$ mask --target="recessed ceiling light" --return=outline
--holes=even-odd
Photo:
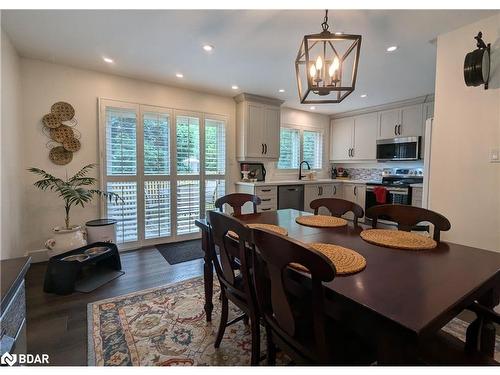
[[[208,44],[204,44],[202,48],[207,52],[209,52],[213,51],[214,47],[214,46]]]
[[[391,46],[387,48],[386,51],[388,52],[392,52],[396,50],[397,50],[398,47],[396,46]]]
[[[280,89],[278,90],[280,93],[284,93],[286,91],[284,89]]]
[[[103,60],[107,63],[112,63],[115,61],[112,59],[107,57],[103,57]]]
[[[178,78],[182,78],[185,76],[181,73],[176,73],[176,77]]]
[[[366,98],[367,96],[367,94],[363,94],[359,96],[362,98]]]
[[[315,106],[311,106],[310,109],[310,110],[314,110],[317,108]]]
[[[240,88],[236,85],[232,85],[231,88],[234,90],[236,90]]]

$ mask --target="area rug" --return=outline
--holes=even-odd
[[[102,366],[130,365],[142,366],[199,365],[224,366],[249,365],[251,345],[250,329],[241,321],[227,328],[219,349],[215,349],[213,345],[217,332],[220,314],[219,289],[218,281],[214,281],[214,303],[213,320],[210,324],[206,322],[203,307],[204,294],[203,277],[197,277],[179,283],[153,288],[88,304],[88,364]],[[455,318],[443,329],[463,340],[468,323]],[[230,303],[229,320],[239,315],[240,311]],[[498,334],[495,359],[500,359],[500,342]],[[261,349],[265,351],[265,335],[262,331]]]
[[[155,246],[168,263],[172,265],[179,263],[193,260],[203,258],[204,253],[201,247],[201,240],[197,239],[198,240],[192,240],[174,243],[169,243],[157,245]]]
[[[251,345],[250,328],[241,321],[227,328],[219,349],[215,349],[213,345],[217,332],[220,314],[219,291],[218,282],[214,282],[214,303],[213,320],[210,324],[206,322],[203,306],[204,295],[203,278],[199,277],[182,282],[141,291],[88,304],[88,364],[102,366],[127,365],[142,366],[197,365],[249,365]],[[229,320],[242,313],[230,303]],[[261,348],[265,349],[265,340],[263,336]]]

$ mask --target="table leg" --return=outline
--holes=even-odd
[[[467,329],[466,336],[466,342],[465,349],[470,352],[478,351],[491,358],[494,358],[495,352],[495,348],[496,332],[494,323],[486,319],[478,317],[471,323]],[[498,290],[492,290],[478,300],[479,303],[488,308],[494,309],[494,307],[498,305],[500,301],[500,294]]]
[[[415,365],[419,364],[418,357],[418,345],[417,338],[411,335],[389,327],[386,327],[383,331],[379,331],[377,342],[377,363],[380,365]]]
[[[213,309],[212,296],[213,298],[213,264],[212,260],[213,248],[213,243],[210,237],[210,232],[206,230],[202,230],[202,249],[204,252],[204,280],[205,300],[204,309],[206,313],[206,318],[207,322],[210,322],[212,317],[211,316]]]

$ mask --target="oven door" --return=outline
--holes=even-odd
[[[386,199],[386,203],[378,203],[374,194],[373,190],[375,186],[367,186],[366,190],[365,201],[365,214],[367,218],[371,218],[368,213],[368,209],[371,207],[383,204],[396,204],[411,205],[411,191],[409,187],[387,187]],[[389,218],[381,217],[380,219],[388,221]]]

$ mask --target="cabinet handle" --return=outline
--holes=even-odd
[[[271,210],[271,208],[261,208],[262,211],[267,211]]]
[[[399,124],[398,127],[398,135],[401,135],[401,126],[403,125]]]
[[[397,129],[398,125],[396,124],[394,128],[394,134],[397,135]]]
[[[334,186],[334,190],[333,194],[336,195],[336,187],[334,184],[333,188]]]
[[[267,201],[271,201],[271,198],[267,198],[269,199],[262,199],[260,200],[264,202]]]
[[[357,186],[354,186],[354,187],[353,191],[355,196],[357,196]]]
[[[262,142],[261,147],[261,154],[264,154],[264,145]]]
[[[264,152],[267,156],[267,144],[264,144],[265,148],[265,152]]]
[[[351,157],[354,157],[354,153],[355,149],[354,148],[350,149],[352,150],[351,153]]]
[[[270,189],[263,189],[260,191],[265,192],[269,192],[272,190]]]

